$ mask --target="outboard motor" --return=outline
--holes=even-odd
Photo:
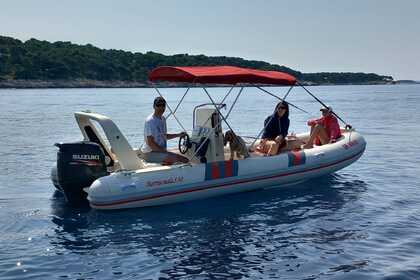
[[[87,193],[83,191],[83,188],[88,187],[98,178],[108,175],[105,160],[105,156],[103,150],[97,143],[85,141],[79,141],[81,142],[65,143],[58,143],[54,144],[59,148],[57,155],[56,178],[52,177],[53,182],[56,187],[63,192],[68,203],[75,206],[85,205],[87,201]]]

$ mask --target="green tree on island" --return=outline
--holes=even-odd
[[[13,38],[0,36],[0,80],[6,81],[21,80],[69,80],[118,81],[147,83],[147,76],[149,71],[158,66],[182,66],[227,65],[265,70],[270,70],[286,72],[296,77],[302,82],[309,84],[354,84],[387,83],[393,81],[392,76],[383,76],[372,73],[303,73],[284,66],[268,63],[263,61],[247,60],[241,58],[224,56],[212,57],[201,55],[178,54],[174,55],[165,55],[153,52],[141,53],[135,53],[119,50],[104,50],[89,44],[85,45],[79,45],[61,41],[52,43],[33,39],[23,42]]]

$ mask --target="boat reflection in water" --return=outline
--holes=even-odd
[[[358,198],[366,189],[366,183],[345,174],[339,175],[335,174],[313,180],[282,190],[274,189],[261,192],[253,192],[165,206],[106,212],[87,208],[77,209],[66,206],[64,198],[58,197],[52,200],[52,222],[56,225],[54,235],[49,236],[51,244],[63,255],[89,255],[89,261],[83,271],[96,271],[100,274],[131,274],[141,278],[190,276],[240,278],[273,273],[277,275],[291,273],[302,264],[314,261],[310,253],[315,246],[328,256],[340,253],[338,242],[364,238],[363,232],[353,226],[351,220],[345,222],[345,215],[339,211],[347,203],[358,204]],[[337,219],[341,220],[339,229],[332,226]],[[335,242],[334,246],[327,246],[331,242]],[[347,222],[349,227],[342,228]],[[120,261],[123,254],[124,263]]]

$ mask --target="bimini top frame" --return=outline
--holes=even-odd
[[[154,83],[157,82],[170,82],[194,84],[198,84],[202,85],[204,91],[222,119],[231,130],[233,130],[227,119],[243,90],[243,86],[253,86],[261,91],[274,97],[280,101],[284,101],[295,85],[299,85],[312,97],[323,106],[327,108],[328,106],[297,81],[297,79],[291,75],[283,72],[275,71],[268,71],[228,66],[192,66],[184,67],[162,66],[156,68],[149,73],[149,79],[153,84],[155,89],[159,95],[163,97],[159,90]],[[228,92],[220,102],[215,102],[204,85],[208,84],[227,85],[233,85]],[[222,104],[230,94],[235,86],[240,88],[238,93],[226,116],[221,113],[218,104]],[[282,98],[261,87],[264,85],[291,86],[283,98]],[[167,104],[170,113],[167,118],[173,115],[175,119],[183,130],[187,131],[177,118],[175,114],[180,105],[189,91],[189,86],[174,110]],[[289,105],[311,116],[311,114],[288,101]],[[346,129],[352,127],[334,112],[332,113],[346,125]],[[265,126],[255,139],[253,145],[263,132]],[[207,138],[210,136],[213,131],[210,131]]]

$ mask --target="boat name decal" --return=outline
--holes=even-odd
[[[72,157],[73,160],[100,160],[100,156],[98,155],[79,154],[73,154]]]
[[[184,177],[182,176],[174,176],[166,179],[160,180],[147,181],[146,183],[146,187],[153,187],[168,184],[172,184],[179,183],[184,181]]]
[[[349,141],[349,142],[342,145],[345,150],[346,148],[346,150],[358,144],[358,141],[356,140],[351,140],[353,141]]]

